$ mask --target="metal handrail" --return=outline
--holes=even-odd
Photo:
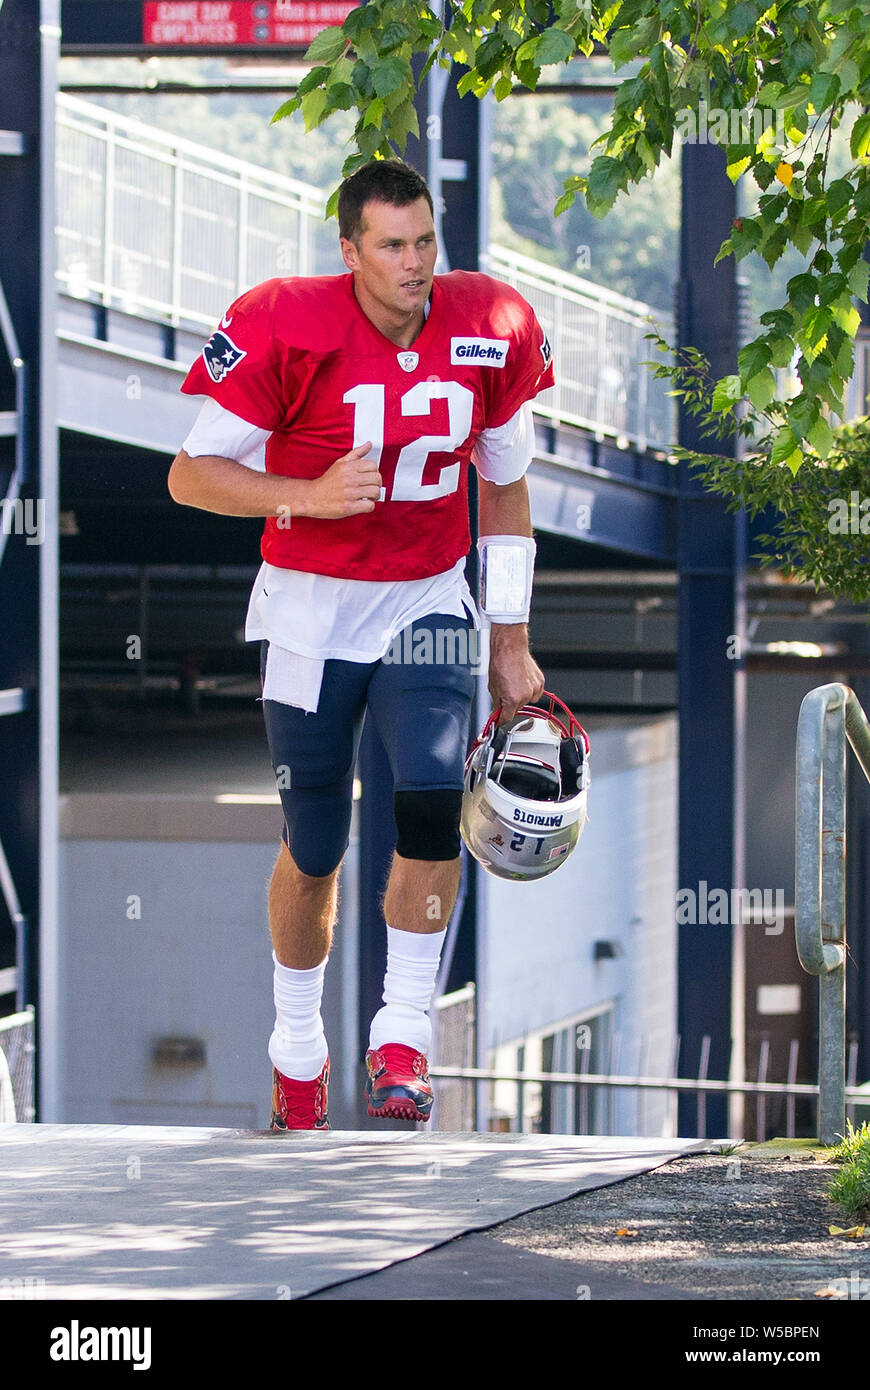
[[[819,1092],[818,1135],[821,1143],[831,1144],[845,1132],[845,975],[846,947],[845,872],[846,740],[850,744],[866,777],[870,782],[870,726],[854,691],[841,683],[831,683],[812,690],[802,701],[798,723],[796,755],[796,834],[795,935],[799,960],[804,970],[819,977]]]
[[[576,1073],[534,1071],[522,1072],[471,1067],[430,1065],[427,1072],[433,1078],[496,1081],[539,1084],[584,1085],[628,1089],[725,1094],[788,1096],[811,1098],[819,1096],[819,1086],[812,1083],[790,1082],[740,1082],[722,1079],[649,1076],[625,1074],[580,1072]],[[868,1104],[867,1092],[857,1086],[844,1089],[850,1104]]]
[[[526,275],[548,287],[556,286],[567,296],[577,301],[594,304],[605,303],[628,321],[645,320],[653,312],[648,304],[622,294],[596,282],[501,246],[493,245],[483,260],[513,273]],[[674,316],[668,311],[660,311],[658,316],[672,326]]]
[[[18,1012],[0,1018],[0,1033],[35,1022],[35,1013],[34,1008],[30,1007]]]
[[[791,1079],[785,1082],[719,1080],[700,1076],[696,1078],[583,1072],[573,1073],[492,1069],[452,1065],[430,1065],[429,1074],[436,1081],[505,1082],[516,1084],[517,1093],[517,1113],[522,1124],[523,1100],[528,1085],[552,1085],[582,1092],[584,1087],[603,1089],[609,1099],[612,1092],[636,1091],[639,1097],[649,1092],[664,1092],[674,1101],[679,1094],[696,1095],[698,1106],[697,1138],[707,1138],[706,1115],[706,1097],[712,1095],[755,1097],[758,1133],[762,1137],[765,1132],[765,1105],[768,1098],[785,1098],[787,1103],[787,1136],[794,1137],[794,1108],[796,1100],[818,1100],[821,1091],[817,1084],[795,1082]],[[845,1098],[851,1106],[868,1103],[866,1089],[856,1086],[845,1088]]]
[[[551,342],[558,367],[556,386],[537,397],[533,409],[553,421],[575,425],[616,441],[621,447],[633,443],[640,449],[667,450],[676,438],[676,403],[667,393],[667,381],[656,378],[645,364],[652,354],[647,337],[654,322],[665,339],[674,337],[674,316],[585,279],[492,243],[480,263],[485,270],[519,290],[532,305]]]
[[[165,147],[165,162],[173,163],[177,154],[188,154],[193,165],[212,164],[217,177],[223,175],[226,182],[234,181],[243,174],[274,188],[310,201],[315,211],[321,214],[324,195],[319,188],[304,181],[287,176],[223,152],[213,150],[199,143],[70,94],[59,91],[56,97],[56,108],[62,123],[91,133],[95,125],[123,131],[130,140],[137,137],[149,146]]]
[[[280,273],[311,274],[327,236],[323,220],[325,197],[319,188],[207,148],[97,105],[60,93],[57,102],[57,186],[58,282],[68,294],[176,326],[210,327],[231,300],[254,283]]]

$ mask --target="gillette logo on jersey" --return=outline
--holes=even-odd
[[[277,566],[339,577],[388,581],[423,578],[444,572],[467,554],[470,545],[467,492],[471,453],[479,432],[507,423],[525,402],[555,383],[551,365],[543,363],[545,337],[530,305],[511,287],[482,273],[458,271],[435,277],[429,313],[417,338],[406,351],[384,336],[358,306],[351,275],[274,278],[245,293],[228,308],[221,325],[192,366],[181,388],[186,394],[210,396],[229,411],[271,434],[266,446],[266,470],[274,475],[316,479],[352,448],[367,441],[382,478],[382,498],[371,512],[336,520],[293,516],[292,527],[278,527],[278,517],[266,517],[261,543],[262,558]],[[232,341],[223,329],[232,324]]]
[[[452,337],[451,342],[451,364],[462,363],[466,361],[474,361],[482,365],[500,368],[504,367],[510,343],[506,341],[494,341],[490,340]]]

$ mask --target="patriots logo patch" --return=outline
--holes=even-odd
[[[233,370],[246,355],[246,351],[239,349],[223,331],[216,331],[204,346],[202,353],[205,364],[209,374],[216,383],[222,381],[229,371]]]
[[[540,349],[542,355],[544,369],[548,367],[552,359],[552,351],[548,336],[544,334]]]

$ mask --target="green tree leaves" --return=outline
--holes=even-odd
[[[407,92],[412,87],[412,76],[409,61],[400,57],[391,56],[379,60],[372,69],[371,78],[373,89],[378,97],[387,97],[401,89]]]
[[[562,63],[571,57],[575,51],[575,44],[572,36],[557,26],[552,26],[544,31],[539,40],[535,54],[535,61],[537,66],[542,67]]]
[[[585,193],[587,208],[596,217],[603,217],[611,208],[619,192],[627,186],[628,174],[622,162],[609,156],[601,155],[594,160],[587,179],[580,184]]]
[[[850,150],[854,159],[866,159],[870,153],[870,113],[866,113],[858,117],[853,126],[850,138]]]
[[[787,420],[785,406],[772,400],[758,407],[751,397],[744,416],[735,422],[728,415],[742,388],[737,374],[724,378],[711,389],[708,360],[692,348],[675,351],[656,333],[649,335],[661,355],[672,360],[653,364],[656,375],[670,378],[686,409],[701,421],[702,434],[720,438],[735,431],[746,441],[744,458],[676,448],[670,462],[686,461],[707,489],[726,498],[730,508],[745,507],[751,519],[766,511],[772,518],[772,533],[758,537],[762,549],[753,557],[765,565],[780,565],[795,575],[860,603],[870,598],[870,548],[862,537],[870,533],[870,511],[862,531],[830,523],[832,516],[848,515],[851,499],[867,496],[867,478],[870,471],[870,421],[832,428],[818,399],[793,404]],[[801,466],[804,436],[819,457],[813,466]],[[747,370],[758,361],[748,354],[744,360]],[[766,367],[750,384],[765,376]]]
[[[347,34],[342,27],[330,27],[323,30],[314,37],[305,54],[305,62],[330,64],[337,60],[344,52],[348,42]]]

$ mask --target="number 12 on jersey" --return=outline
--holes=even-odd
[[[458,489],[461,467],[459,462],[443,466],[436,482],[424,484],[422,480],[427,459],[431,453],[451,451],[465,442],[471,432],[474,400],[473,391],[457,382],[428,380],[417,383],[401,396],[401,411],[404,416],[428,416],[434,399],[446,399],[448,404],[448,433],[444,435],[424,434],[402,448],[397,460],[389,498],[382,488],[382,500],[403,501],[427,501],[451,494]],[[353,447],[371,440],[370,456],[379,466],[384,445],[385,409],[385,386],[381,384],[361,384],[346,392],[342,400],[354,406]]]

